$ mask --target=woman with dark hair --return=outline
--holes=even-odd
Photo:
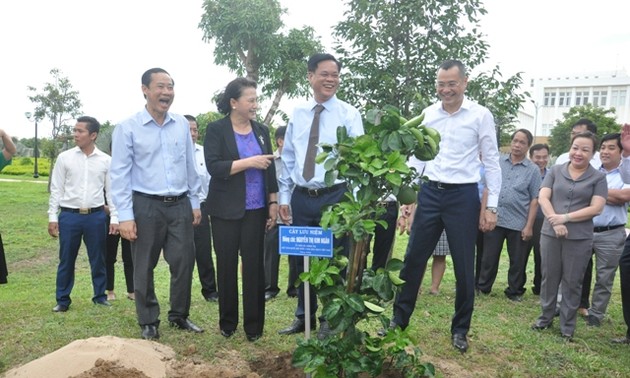
[[[208,124],[204,145],[206,165],[211,177],[207,203],[213,229],[213,238],[217,260],[217,280],[219,296],[220,330],[223,337],[230,337],[235,333],[238,322],[238,260],[240,252],[242,262],[243,327],[248,341],[255,341],[263,335],[265,311],[264,240],[265,230],[275,226],[278,212],[277,194],[278,190],[272,147],[268,127],[255,121],[258,105],[255,81],[244,78],[237,78],[229,83],[217,102],[217,109],[227,117]]]
[[[597,142],[596,137],[590,132],[576,134],[573,138],[569,153],[569,162],[553,166],[548,172],[543,181],[539,194],[539,203],[545,217],[542,228],[540,241],[541,247],[542,279],[540,299],[542,313],[531,327],[535,330],[548,329],[552,324],[556,310],[557,294],[560,289],[562,295],[562,301],[560,305],[560,335],[567,340],[571,341],[576,326],[577,310],[580,303],[582,281],[587,264],[592,255],[593,237],[593,218],[603,211],[608,192],[605,174],[592,167],[590,162],[596,150]]]

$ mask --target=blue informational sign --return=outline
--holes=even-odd
[[[323,257],[331,258],[333,255],[333,238],[331,230],[324,230],[320,227],[283,226],[280,226],[279,233],[279,254],[285,255]]]

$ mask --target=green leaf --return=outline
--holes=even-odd
[[[405,281],[401,279],[400,279],[399,275],[394,272],[388,272],[388,275],[390,279],[394,285],[399,286],[405,283]]]
[[[385,311],[385,310],[383,307],[379,306],[378,305],[368,301],[364,301],[364,304],[366,308],[370,311],[374,313],[381,313]]]

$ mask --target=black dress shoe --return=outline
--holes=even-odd
[[[235,334],[237,332],[234,330],[223,330],[223,328],[220,332],[223,337],[228,338],[229,338]]]
[[[268,291],[266,292],[265,293],[265,301],[268,301],[276,297],[278,293],[276,292]]]
[[[531,327],[532,330],[540,331],[542,330],[549,329],[552,325],[552,323],[547,324],[543,324],[539,322],[535,322]]]
[[[109,301],[104,299],[105,300],[95,301],[94,300],[94,304],[106,307],[111,307],[112,305]]]
[[[246,334],[247,341],[254,342],[261,338],[263,336],[260,334]]]
[[[572,342],[573,340],[573,335],[569,334],[565,334],[563,333],[562,332],[561,337],[565,342]]]
[[[305,321],[302,319],[296,318],[290,326],[286,328],[279,331],[278,330],[278,334],[283,335],[289,335],[299,333],[301,333],[305,331]],[[316,322],[313,318],[311,321],[310,329],[313,330],[316,328]]]
[[[297,289],[298,288],[293,287],[289,287],[286,292],[288,297],[293,298],[297,297],[298,294]]]
[[[145,325],[141,326],[141,331],[142,329],[141,335],[142,339],[149,340],[158,340],[160,337],[157,326],[152,324],[150,325]]]
[[[205,297],[205,300],[209,302],[217,302],[218,300],[218,293],[216,292],[214,292]]]
[[[630,344],[630,338],[626,337],[617,338],[611,339],[611,343],[618,344],[626,344],[626,345]]]
[[[317,337],[319,340],[323,340],[333,335],[333,331],[331,330],[328,322],[326,321],[320,321],[320,325]]]
[[[468,348],[468,344],[466,335],[462,334],[453,334],[452,337],[452,343],[453,347],[454,347],[462,353],[466,352]]]
[[[389,326],[386,328],[388,329],[382,328],[377,331],[377,335],[380,337],[385,337],[390,330],[393,330],[400,326],[393,321],[390,321]]]
[[[68,311],[69,307],[65,305],[58,304],[51,310],[54,312],[64,312]]]
[[[590,315],[590,313],[586,319],[587,325],[593,327],[599,327],[601,326],[601,322],[600,319],[593,315]]]
[[[187,318],[186,319],[178,318],[174,318],[176,319],[169,320],[171,327],[175,327],[179,329],[190,331],[196,333],[200,333],[204,332],[203,329],[202,329],[193,323]]]

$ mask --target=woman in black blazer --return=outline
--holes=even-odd
[[[255,81],[244,78],[238,78],[229,83],[217,102],[218,110],[227,117],[207,125],[204,146],[206,165],[211,176],[207,204],[213,230],[212,234],[217,258],[217,279],[219,296],[220,330],[223,337],[230,337],[235,333],[238,322],[239,305],[238,276],[238,263],[239,251],[242,261],[243,327],[248,341],[255,341],[263,335],[265,311],[264,250],[264,236],[266,228],[275,226],[278,211],[277,196],[278,188],[268,127],[254,121],[258,107]]]

